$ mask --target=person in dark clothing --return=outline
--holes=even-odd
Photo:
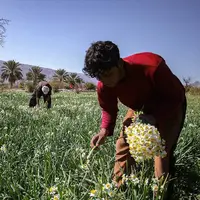
[[[39,101],[42,96],[43,96],[44,102],[45,104],[47,101],[47,107],[48,109],[51,108],[51,94],[52,88],[50,84],[49,83],[45,81],[40,81],[42,82],[39,82],[34,91],[29,102],[29,107],[35,107],[36,105],[39,106]]]
[[[97,147],[103,144],[108,136],[112,136],[114,131],[118,110],[118,101],[128,107],[128,111],[124,119],[123,128],[117,141],[116,142],[116,150],[114,172],[114,179],[120,187],[121,184],[122,176],[126,169],[134,165],[135,163],[129,152],[129,146],[125,140],[124,127],[131,125],[131,119],[134,115],[135,111],[143,111],[144,115],[140,117],[145,121],[156,126],[161,134],[161,138],[165,140],[167,156],[164,158],[158,156],[154,158],[154,167],[155,177],[160,178],[161,176],[174,175],[175,160],[174,156],[174,152],[184,123],[187,105],[184,87],[180,81],[172,72],[164,60],[161,56],[151,52],[145,52],[134,54],[124,58],[121,58],[117,45],[110,41],[97,41],[90,46],[86,53],[85,60],[85,64],[83,71],[85,74],[98,79],[97,90],[98,101],[102,111],[100,131],[91,139],[91,147]]]

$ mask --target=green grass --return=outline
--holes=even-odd
[[[88,200],[90,191],[99,184],[111,182],[113,170],[115,150],[115,141],[121,129],[121,123],[126,111],[125,107],[121,105],[115,130],[114,137],[109,137],[104,146],[100,147],[99,151],[94,151],[90,158],[89,170],[81,166],[86,162],[86,158],[90,151],[90,139],[99,129],[101,114],[95,93],[59,93],[53,95],[53,105],[52,109],[48,110],[42,106],[40,109],[29,109],[28,104],[29,98],[28,94],[22,92],[10,93],[0,93],[0,147],[5,147],[6,149],[1,148],[0,155],[0,199],[27,200],[39,199],[46,200],[52,197],[47,190],[53,186],[57,186],[60,199],[79,200]],[[198,199],[198,194],[200,200],[200,101],[200,97],[188,95],[188,103],[187,118],[176,150],[177,162],[177,178],[175,182],[175,199]],[[144,199],[143,190],[133,190],[132,185],[124,192],[118,190],[119,199]],[[152,164],[148,164],[148,168],[153,173]]]

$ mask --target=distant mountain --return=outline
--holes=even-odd
[[[192,86],[196,87],[200,87],[200,81],[194,81],[196,82],[192,83]]]
[[[41,67],[42,71],[42,74],[43,72],[46,76],[46,79],[49,80],[51,79],[55,72],[55,70],[53,69]],[[82,73],[77,73],[80,78],[82,78],[84,82],[91,82],[95,84],[97,84],[97,80],[93,78],[91,78],[87,76]],[[26,64],[22,64],[20,63],[21,66],[20,66],[22,70],[24,80],[26,78],[26,74],[33,65]],[[1,67],[5,61],[0,60],[0,74],[1,72]],[[75,73],[77,72],[68,72],[71,73]]]

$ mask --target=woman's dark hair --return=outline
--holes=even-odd
[[[89,48],[86,52],[85,60],[84,65],[83,72],[93,78],[95,77],[98,78],[100,77],[102,73],[112,68],[113,67],[117,67],[119,62],[120,56],[119,50],[116,44],[115,44],[110,41],[98,41],[96,42],[91,44],[91,45]]]

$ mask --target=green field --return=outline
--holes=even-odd
[[[99,129],[101,115],[97,100],[95,93],[84,93],[76,94],[71,92],[65,93],[58,93],[53,95],[53,105],[52,109],[48,110],[42,104],[40,109],[28,109],[29,94],[21,92],[5,93],[0,93],[0,175],[0,199],[27,200],[52,199],[58,197],[59,199],[80,200],[86,200],[90,199],[90,191],[96,187],[105,183],[111,182],[113,170],[115,150],[115,141],[120,131],[122,120],[126,111],[125,107],[121,105],[115,130],[114,137],[110,137],[106,140],[106,144],[97,151],[92,152],[90,157],[88,166],[85,167],[86,159],[90,151],[90,139]],[[177,178],[175,182],[175,190],[174,199],[200,199],[200,97],[188,95],[188,107],[186,120],[176,152],[177,160]],[[118,197],[106,197],[105,199],[131,200],[138,199],[151,199],[150,188],[143,185],[139,188],[131,185],[126,188],[117,192]],[[54,186],[57,188],[54,195],[50,194],[49,189]],[[152,162],[145,167],[153,173]],[[145,186],[147,192],[144,196]],[[144,176],[150,176],[149,173]]]

